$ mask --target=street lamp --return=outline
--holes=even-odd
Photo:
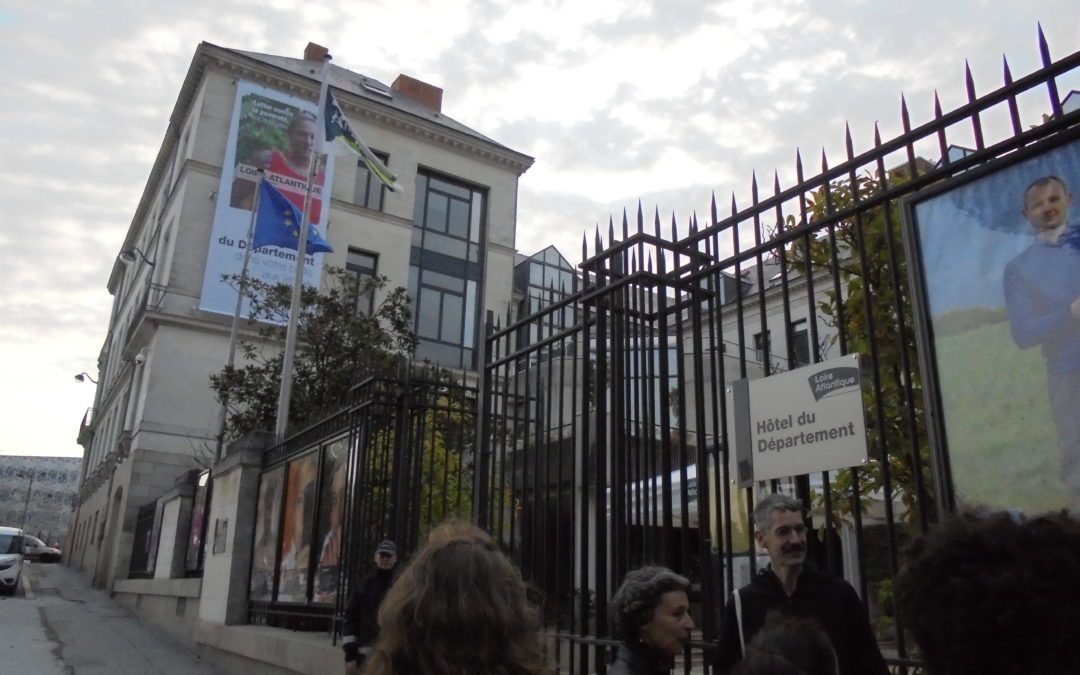
[[[120,252],[118,256],[119,260],[126,265],[129,265],[137,261],[137,256],[150,266],[154,267],[155,263],[151,260],[137,247],[131,247]]]
[[[74,376],[74,379],[79,382],[83,382],[87,380],[97,385],[97,380],[93,379],[88,373],[84,371],[79,373]]]

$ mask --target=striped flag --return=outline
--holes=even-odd
[[[346,117],[334,98],[332,93],[328,88],[323,116],[325,129],[325,143],[329,145],[337,141],[362,158],[370,172],[374,175],[391,190],[396,192],[401,190],[396,177],[369,148],[352,129]]]

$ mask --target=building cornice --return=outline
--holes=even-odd
[[[495,143],[474,137],[386,105],[356,95],[349,91],[333,87],[336,100],[344,111],[352,118],[375,124],[400,133],[413,136],[502,168],[511,170],[520,176],[533,164],[533,158]],[[306,77],[223,48],[203,43],[200,47],[196,58],[203,57],[205,64],[241,79],[248,79],[307,100],[314,100],[318,96],[319,82],[314,68],[311,77]]]

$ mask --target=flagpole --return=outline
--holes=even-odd
[[[234,312],[231,325],[226,366],[226,372],[234,366],[238,335],[239,320],[245,291],[251,254],[253,235],[257,217],[262,186],[264,178],[264,168],[258,168],[251,216],[245,242],[245,250],[239,282]],[[223,394],[219,413],[214,458],[215,465],[221,458],[226,425],[229,396],[227,387]]]
[[[295,356],[306,253],[316,169],[321,144],[315,144],[309,157],[308,182],[297,249],[296,268],[293,284],[282,369],[275,434],[279,442],[284,439],[287,428],[291,396],[292,378]],[[331,57],[328,52],[324,58],[322,78],[317,104],[315,131],[316,139],[324,135],[323,126],[324,106],[329,84],[330,61]],[[324,212],[329,204],[324,194]]]

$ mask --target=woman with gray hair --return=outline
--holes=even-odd
[[[695,625],[689,614],[689,603],[687,592],[690,585],[689,580],[664,567],[646,566],[629,572],[611,601],[611,612],[616,634],[622,640],[610,671],[611,675],[656,675],[669,673],[674,664],[674,658],[681,653]]]

